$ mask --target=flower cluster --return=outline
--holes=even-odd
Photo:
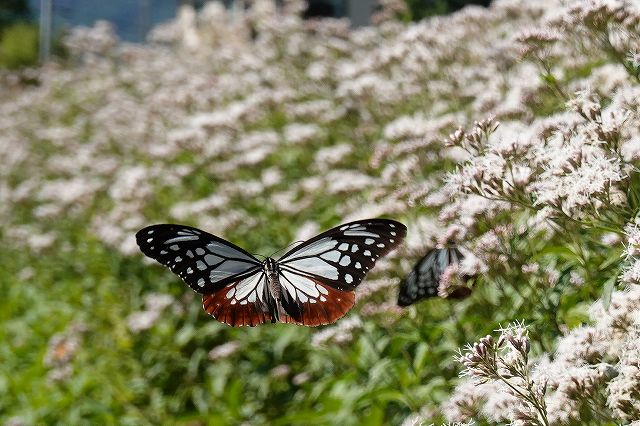
[[[638,364],[640,351],[638,343],[640,290],[636,287],[626,291],[615,292],[608,310],[604,309],[600,300],[590,309],[594,325],[578,327],[559,339],[555,353],[542,355],[535,360],[529,360],[530,343],[526,330],[519,323],[504,330],[496,342],[490,335],[465,349],[456,359],[466,367],[461,374],[472,379],[459,384],[453,397],[442,408],[450,420],[486,417],[493,420],[516,420],[526,424],[561,425],[591,419],[599,421],[630,421],[638,418],[640,379]]]
[[[462,372],[461,376],[468,376],[473,379],[475,383],[482,384],[492,382],[498,385],[497,390],[507,393],[511,398],[511,404],[508,404],[508,411],[503,411],[504,420],[512,420],[512,424],[525,425],[549,425],[545,400],[546,382],[532,379],[529,364],[530,343],[527,330],[522,323],[515,323],[500,331],[500,336],[496,342],[492,336],[488,335],[472,345],[467,345],[464,353],[460,353],[456,359],[466,367]],[[493,413],[494,420],[500,420],[500,414]]]
[[[146,330],[154,326],[165,308],[174,304],[174,299],[170,295],[164,294],[158,294],[152,293],[145,296],[144,300],[145,310],[131,313],[127,319],[129,329],[134,332],[138,332]]]

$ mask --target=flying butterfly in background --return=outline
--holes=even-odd
[[[355,289],[380,257],[387,254],[402,242],[406,234],[406,227],[399,222],[385,219],[367,219],[340,225],[316,236],[295,247],[276,260],[268,257],[262,262],[243,249],[225,240],[196,228],[175,224],[162,224],[146,227],[136,234],[137,244],[145,255],[168,267],[198,293],[203,294],[203,309],[218,320],[232,326],[253,326],[268,322],[294,323],[299,325],[314,326],[333,323],[344,315],[355,304]]]
[[[429,250],[425,256],[419,260],[412,270],[401,284],[397,303],[400,306],[408,306],[420,300],[438,296],[438,291],[443,274],[449,266],[459,264],[465,256],[455,247],[450,247],[441,249],[436,248]],[[471,292],[471,288],[464,286],[455,286],[447,295],[448,298],[460,299],[469,296]],[[472,277],[461,277],[464,282]]]

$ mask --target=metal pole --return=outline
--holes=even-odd
[[[150,0],[140,0],[139,5],[139,36],[140,42],[145,42],[147,34],[150,28],[151,17]]]
[[[50,56],[51,41],[52,21],[53,0],[40,0],[40,17],[39,40],[39,57],[40,63],[44,63],[48,61]]]

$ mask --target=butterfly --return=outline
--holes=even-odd
[[[355,304],[355,289],[380,257],[388,253],[401,243],[406,235],[406,227],[399,222],[385,219],[367,219],[344,224],[322,233],[291,249],[276,261],[269,256],[262,262],[243,249],[223,239],[196,228],[175,224],[159,224],[146,227],[135,234],[137,243],[145,255],[168,267],[198,293],[203,294],[203,309],[218,320],[232,326],[253,326],[268,322],[294,323],[299,325],[314,326],[333,323],[344,315]]]
[[[440,249],[436,248],[429,250],[425,256],[419,260],[412,270],[401,284],[397,303],[400,306],[408,306],[422,299],[438,296],[438,292],[442,277],[447,267],[458,264],[465,256],[455,247]],[[471,288],[464,286],[454,286],[446,296],[452,298],[466,298],[471,292]],[[462,277],[463,282],[472,277]]]

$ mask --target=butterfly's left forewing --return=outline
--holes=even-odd
[[[370,219],[345,224],[327,231],[290,250],[278,262],[280,273],[280,282],[285,292],[290,308],[285,307],[291,318],[290,322],[295,322],[307,325],[320,325],[334,322],[345,314],[355,302],[355,295],[353,291],[362,281],[367,273],[379,258],[385,255],[401,243],[406,235],[406,227],[399,222],[383,219]]]

